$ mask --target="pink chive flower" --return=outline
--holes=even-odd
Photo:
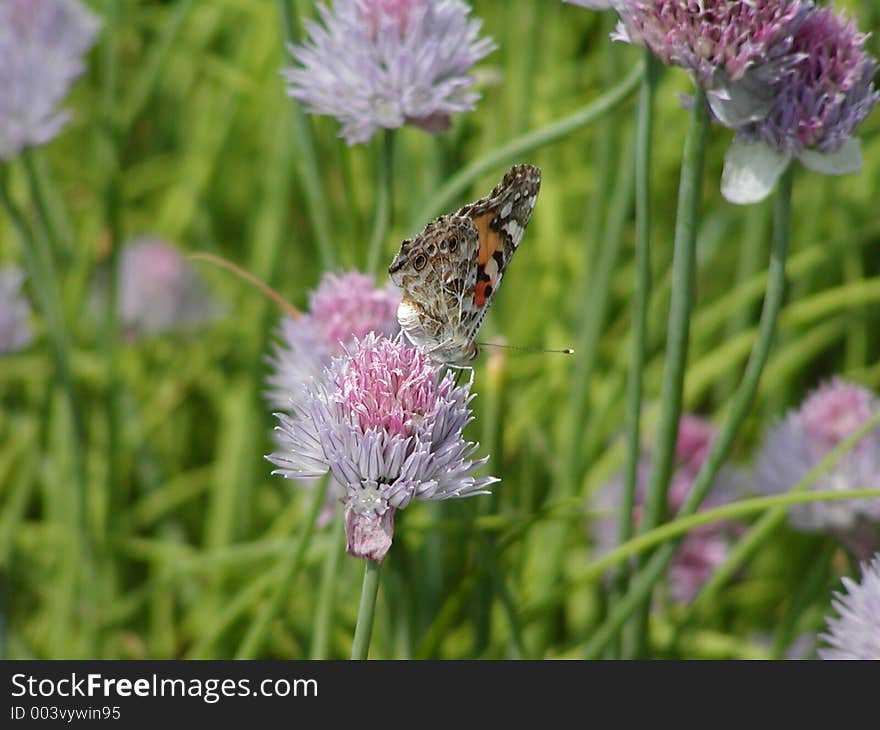
[[[337,275],[330,273],[324,274],[318,287],[310,294],[308,312],[296,319],[287,317],[281,322],[280,337],[269,360],[272,370],[267,380],[271,388],[267,395],[273,407],[285,411],[291,410],[291,399],[297,400],[308,380],[320,376],[333,357],[342,354],[347,346],[373,332],[393,338],[399,330],[395,312],[402,296],[391,284],[383,288],[377,288],[373,277],[353,271]]]
[[[72,83],[85,69],[84,56],[96,40],[100,24],[97,18],[78,0],[3,0],[0,4],[0,160],[10,160],[27,147],[43,145],[55,138],[69,118],[69,113],[58,109]]]
[[[216,309],[192,266],[178,249],[162,240],[150,237],[137,238],[124,247],[120,254],[118,276],[118,301],[120,321],[128,337],[134,339],[145,336],[153,336],[175,330],[191,328],[209,321],[216,313]]]
[[[269,359],[271,370],[267,380],[270,387],[266,394],[273,408],[293,415],[294,403],[306,399],[306,386],[312,379],[320,377],[333,358],[342,354],[357,340],[372,332],[391,337],[400,332],[395,312],[401,297],[399,291],[390,284],[383,288],[377,288],[373,277],[353,271],[338,275],[329,273],[323,276],[319,285],[310,295],[308,312],[295,319],[288,317],[281,321],[280,337]],[[346,489],[331,478],[325,503],[319,518],[319,525],[324,526],[332,520],[338,504]],[[302,479],[301,485],[313,489],[316,479]]]
[[[873,80],[877,70],[877,61],[864,50],[867,36],[858,32],[854,22],[829,8],[811,10],[794,34],[790,55],[796,62],[779,86],[768,114],[741,127],[727,153],[722,181],[722,192],[730,202],[742,204],[757,202],[767,197],[786,168],[795,158],[812,171],[828,175],[855,174],[861,170],[862,160],[859,140],[852,136],[880,99]]]
[[[472,90],[474,79],[468,70],[497,47],[490,38],[479,38],[481,21],[469,18],[470,6],[458,0],[334,0],[332,8],[318,4],[322,24],[307,21],[307,40],[302,44],[289,47],[289,51],[298,65],[284,70],[283,75],[289,83],[288,95],[303,102],[310,113],[335,116],[343,126],[340,135],[350,145],[367,142],[379,128],[393,129],[409,124],[436,133],[449,127],[451,113],[473,110],[480,95]]]
[[[792,411],[767,433],[756,460],[755,487],[760,493],[775,494],[788,492],[834,448],[865,424],[880,409],[880,401],[866,388],[835,378],[810,394],[800,409]],[[795,506],[789,510],[789,521],[796,529],[809,532],[830,531],[845,537],[860,533],[864,523],[874,523],[880,520],[880,498],[807,503]],[[809,488],[816,491],[844,491],[859,488],[880,488],[880,427],[873,430]]]
[[[880,552],[869,562],[863,563],[861,567],[861,583],[846,577],[842,579],[846,593],[838,592],[834,594],[833,606],[838,615],[827,619],[828,632],[819,637],[831,646],[818,649],[820,658],[826,660],[880,660]]]
[[[734,127],[763,118],[771,109],[775,96],[775,88],[796,60],[790,53],[794,33],[813,6],[809,0],[606,0],[565,0],[573,4],[597,10],[613,8],[621,18],[614,39],[646,47],[665,64],[679,66],[690,72],[695,82],[706,90],[708,103],[715,117],[725,125]]]
[[[306,386],[306,397],[295,405],[293,416],[277,412],[280,449],[266,458],[278,467],[272,472],[292,479],[315,478],[328,473],[345,488],[344,515],[348,554],[380,562],[392,544],[395,514],[415,499],[438,500],[484,494],[496,478],[472,476],[488,459],[471,459],[479,445],[465,441],[462,431],[470,419],[470,382],[456,388],[451,371],[442,376],[430,359],[398,337],[393,340],[371,333],[354,343],[347,353],[334,359],[321,380],[313,380]]]
[[[738,523],[724,522],[705,525],[691,531],[682,542],[670,566],[668,578],[670,597],[675,603],[685,603],[693,599],[714,571],[726,558],[732,543],[741,528]],[[680,421],[676,453],[676,467],[670,487],[668,503],[670,515],[678,512],[692,489],[696,477],[705,460],[715,436],[715,429],[709,422],[691,415],[684,415]],[[599,554],[606,553],[617,546],[618,524],[616,513],[620,506],[624,486],[623,475],[617,475],[597,493],[593,507],[595,511],[607,515],[595,522],[593,535]],[[724,469],[719,475],[703,508],[716,507],[732,501],[740,487],[738,474],[731,469]],[[651,466],[650,455],[645,453],[639,463],[634,510],[634,526],[640,523]]]
[[[0,269],[0,355],[12,353],[20,350],[27,346],[33,339],[33,334],[29,326],[28,321],[31,315],[31,308],[20,292],[25,278],[23,272],[16,268]]]

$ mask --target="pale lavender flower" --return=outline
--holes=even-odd
[[[448,128],[451,113],[472,110],[480,96],[472,90],[474,79],[469,69],[496,48],[491,39],[478,37],[482,21],[469,18],[470,6],[458,0],[335,0],[332,9],[322,4],[317,5],[323,24],[307,21],[307,42],[289,48],[298,65],[283,72],[290,85],[288,94],[305,103],[309,113],[335,116],[343,126],[340,134],[349,145],[367,142],[379,128],[394,129],[408,123],[434,132]]]
[[[145,237],[134,240],[124,247],[120,254],[118,277],[118,304],[120,321],[128,337],[152,336],[179,329],[188,329],[206,322],[216,315],[216,308],[192,266],[177,248],[157,238]]]
[[[0,269],[0,355],[15,352],[24,348],[31,342],[33,335],[28,323],[31,313],[31,307],[21,293],[21,289],[25,278],[23,272],[16,268]]]
[[[740,524],[727,521],[707,524],[690,531],[678,548],[669,569],[669,584],[670,598],[678,604],[691,601],[714,571],[727,557],[731,544],[741,529]],[[670,485],[668,504],[670,515],[678,512],[692,489],[695,479],[707,456],[715,435],[715,428],[705,420],[685,414],[680,421],[676,453],[676,468]],[[617,511],[621,503],[624,485],[623,476],[618,474],[598,492],[593,505],[594,511],[606,515],[593,523],[593,535],[599,554],[607,553],[617,545],[618,529]],[[703,507],[716,507],[734,500],[740,487],[738,474],[732,469],[726,468],[719,474]],[[636,526],[640,523],[651,466],[650,454],[644,453],[639,463],[633,517]]]
[[[288,317],[281,321],[280,342],[275,344],[273,353],[269,360],[273,370],[267,379],[271,388],[267,395],[273,407],[285,411],[291,410],[291,399],[298,400],[306,382],[315,377],[319,377],[332,358],[343,353],[346,346],[372,332],[392,337],[399,331],[395,311],[400,301],[400,292],[390,284],[384,288],[376,288],[374,277],[351,271],[339,275],[328,273],[323,276],[319,285],[310,295],[308,312],[295,319]]]
[[[84,70],[83,56],[96,41],[100,21],[78,0],[3,0],[0,4],[0,159],[11,159],[27,147],[45,144],[56,136],[69,118],[69,114],[59,108],[72,83]]]
[[[766,435],[757,457],[754,488],[761,493],[774,494],[788,492],[836,446],[863,426],[880,409],[880,401],[866,388],[836,378],[811,393],[799,410],[792,411]],[[880,498],[807,503],[794,506],[789,509],[789,522],[797,529],[808,532],[829,531],[848,537],[864,534],[863,524],[880,521]],[[872,431],[811,485],[810,489],[817,491],[845,491],[853,489],[880,488],[880,427]]]
[[[864,50],[866,35],[858,32],[854,22],[828,8],[811,10],[795,33],[789,55],[797,60],[792,70],[778,86],[773,106],[766,116],[740,128],[726,155],[721,191],[730,202],[743,204],[757,202],[767,197],[788,165],[795,159],[814,172],[830,175],[853,174],[861,171],[862,161],[859,141],[852,136],[880,99],[873,82],[878,62]]]
[[[319,477],[329,472],[345,488],[344,515],[348,553],[381,562],[391,545],[395,512],[406,507],[414,499],[441,500],[483,494],[496,478],[472,476],[488,459],[471,460],[479,445],[465,441],[461,432],[470,420],[470,382],[456,388],[451,371],[442,376],[427,356],[405,343],[400,336],[392,340],[372,333],[353,344],[348,353],[334,359],[322,379],[309,382],[305,400],[296,404],[293,416],[278,412],[281,449],[266,457],[278,467],[272,473],[295,479]]]
[[[862,577],[860,583],[846,577],[842,578],[846,593],[835,592],[833,606],[838,615],[827,619],[828,632],[819,637],[830,644],[830,648],[819,648],[819,657],[826,660],[880,660],[880,552],[869,562],[864,562],[861,567]]]
[[[791,55],[792,36],[813,6],[808,0],[565,0],[573,4],[597,10],[614,8],[621,20],[612,38],[646,47],[665,64],[679,66],[689,71],[696,83],[705,89],[708,103],[714,115],[720,122],[733,127],[763,118],[772,108],[776,86],[797,59]]]

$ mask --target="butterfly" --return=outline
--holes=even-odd
[[[404,293],[396,315],[402,331],[411,343],[426,352],[435,363],[466,367],[479,353],[475,338],[485,316],[498,291],[502,278],[532,216],[541,182],[541,170],[534,166],[521,163],[510,168],[488,196],[464,206],[456,213],[442,216],[427,225],[419,236],[403,241],[389,268],[390,279]]]

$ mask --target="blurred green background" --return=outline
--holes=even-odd
[[[14,658],[346,657],[350,648],[363,565],[346,555],[338,524],[317,528],[298,565],[292,565],[310,506],[309,492],[269,473],[271,412],[264,398],[267,352],[281,313],[254,289],[208,263],[195,264],[225,308],[224,317],[197,331],[122,344],[116,377],[108,375],[89,291],[108,254],[108,204],[115,196],[122,239],[153,233],[190,252],[209,251],[246,268],[301,308],[324,270],[362,269],[374,217],[380,134],[369,145],[347,148],[333,119],[303,116],[283,91],[283,21],[274,0],[142,1],[117,2],[115,24],[101,2],[91,2],[106,28],[67,104],[74,118],[58,139],[35,155],[62,245],[56,261],[88,435],[86,515],[81,510],[71,473],[75,455],[45,336],[20,353],[0,358],[0,565],[4,656]],[[479,66],[481,99],[474,113],[456,115],[451,131],[438,137],[407,127],[396,134],[392,231],[385,243],[380,279],[401,238],[417,233],[429,218],[486,193],[511,162],[540,165],[544,181],[534,217],[481,334],[523,347],[576,347],[576,356],[487,352],[475,364],[476,419],[468,434],[493,456],[487,471],[503,478],[492,496],[453,503],[415,503],[398,515],[394,545],[383,569],[372,658],[576,657],[607,609],[603,582],[570,581],[591,559],[589,495],[620,468],[632,287],[634,93],[611,115],[485,170],[443,209],[432,210],[432,197],[445,180],[509,142],[584,107],[617,84],[642,60],[639,50],[607,41],[614,17],[546,0],[477,0],[473,10],[500,47]],[[797,173],[787,302],[757,404],[737,443],[736,458],[745,465],[762,430],[822,379],[838,373],[876,389],[880,386],[880,217],[880,116],[874,114],[861,129],[866,166],[861,175],[837,179]],[[651,617],[653,655],[695,658],[766,657],[782,654],[796,637],[820,631],[838,575],[851,569],[830,539],[780,528],[695,621],[679,626],[681,608],[659,601]],[[686,383],[686,409],[718,422],[750,351],[767,265],[771,202],[746,208],[724,203],[718,190],[722,158],[732,133],[719,127],[711,132],[698,251],[697,302]],[[690,89],[686,74],[670,68],[658,88],[653,183],[652,265],[654,281],[649,327],[644,443],[649,444],[662,367],[678,172],[687,115],[677,95]],[[872,0],[835,3],[852,11],[865,32],[880,29],[880,7]],[[0,216],[0,265],[21,261],[19,241],[9,220]],[[322,198],[316,210],[304,190],[313,154]],[[103,116],[108,105],[125,128],[114,149]],[[10,181],[19,200],[29,201],[23,170],[12,164]],[[92,541],[86,554],[80,538],[84,519]],[[116,428],[108,417],[108,399],[120,409]],[[314,12],[311,0],[297,1],[300,17]],[[108,71],[116,92],[106,97]]]

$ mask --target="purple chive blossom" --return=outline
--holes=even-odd
[[[0,159],[10,160],[26,147],[46,144],[56,136],[69,118],[69,114],[59,108],[72,83],[85,69],[83,57],[95,42],[99,27],[98,19],[77,0],[3,0],[0,4]]]
[[[678,603],[685,603],[693,599],[701,587],[727,556],[732,542],[740,528],[738,524],[727,522],[700,526],[690,532],[680,545],[669,570],[670,599]],[[668,502],[670,515],[678,512],[691,490],[715,437],[715,429],[707,422],[694,416],[684,415],[680,421],[676,455],[676,467],[670,487]],[[617,511],[621,502],[624,485],[622,474],[614,478],[598,493],[594,505],[595,511],[610,514],[594,523],[594,537],[598,553],[607,553],[617,545],[618,527]],[[732,500],[739,486],[737,475],[731,470],[723,470],[718,477],[704,506],[717,507]],[[634,524],[640,523],[651,466],[650,455],[644,454],[639,463],[634,510]]]
[[[329,472],[345,489],[345,524],[348,554],[381,562],[392,543],[395,511],[405,508],[413,499],[439,500],[488,493],[486,488],[498,479],[472,476],[488,459],[471,460],[478,445],[465,441],[461,432],[470,420],[470,382],[456,388],[451,371],[442,376],[427,356],[403,341],[400,336],[392,340],[372,333],[353,344],[348,353],[333,360],[321,380],[312,380],[306,387],[305,399],[295,404],[293,416],[277,412],[279,439],[283,449],[266,457],[279,468],[272,473],[295,479],[319,477]]]
[[[208,296],[194,269],[177,248],[156,238],[144,237],[131,242],[121,251],[118,276],[118,295],[119,317],[126,334],[131,338],[156,335],[175,330],[191,328],[205,322],[216,315],[215,306]]]
[[[880,660],[880,552],[874,556],[872,561],[863,563],[861,568],[862,576],[860,584],[846,577],[842,580],[847,593],[836,593],[832,604],[838,616],[827,619],[828,633],[819,636],[831,646],[819,650],[819,657],[826,660]]]
[[[15,352],[24,348],[30,343],[33,337],[28,321],[31,315],[31,307],[21,294],[21,290],[24,280],[24,274],[19,269],[9,268],[0,270],[0,355]]]
[[[291,410],[291,399],[298,399],[305,383],[314,377],[319,377],[332,358],[343,353],[346,346],[372,332],[392,337],[399,331],[395,311],[400,301],[400,293],[390,285],[380,289],[375,286],[374,278],[357,272],[348,272],[340,275],[325,273],[319,285],[309,296],[309,312],[296,319],[286,318],[281,322],[281,342],[276,344],[270,362],[273,371],[267,379],[271,388],[267,395],[274,408],[287,411]]]
[[[400,292],[390,284],[384,288],[376,288],[373,277],[356,272],[349,272],[339,275],[327,273],[309,297],[309,311],[295,319],[289,317],[282,320],[280,333],[281,341],[275,344],[273,353],[269,360],[272,370],[267,380],[271,388],[266,394],[273,408],[292,414],[294,409],[293,404],[307,398],[305,386],[310,380],[320,377],[333,358],[344,353],[346,348],[372,331],[390,337],[400,332],[395,311],[400,301]],[[319,518],[319,525],[323,526],[331,521],[338,503],[346,489],[331,478],[324,507]],[[314,487],[315,479],[302,479],[303,487]]]
[[[351,145],[368,141],[378,128],[394,129],[408,123],[433,132],[447,129],[451,113],[473,110],[480,95],[470,90],[475,81],[468,70],[497,47],[490,38],[479,38],[481,21],[469,18],[470,7],[460,0],[334,0],[332,8],[318,4],[322,24],[307,21],[307,42],[290,47],[290,52],[298,65],[283,72],[290,85],[288,94],[305,103],[309,113],[335,116],[343,125],[340,135]]]
[[[836,378],[822,385],[808,397],[800,409],[791,412],[767,434],[758,455],[754,480],[755,487],[760,493],[775,494],[788,492],[835,447],[865,424],[880,409],[880,401],[866,388]],[[789,521],[797,529],[808,532],[831,531],[852,542],[853,536],[860,536],[866,525],[880,520],[880,498],[807,503],[795,506],[789,510]],[[844,491],[852,489],[880,488],[880,427],[873,430],[809,488],[816,491]]]
[[[793,34],[813,6],[808,0],[565,0],[573,4],[597,10],[613,8],[621,18],[613,38],[646,47],[665,64],[683,67],[691,73],[695,82],[706,90],[708,103],[715,117],[724,124],[735,127],[764,117],[773,105],[775,87],[796,59],[790,55]]]
[[[873,82],[878,62],[864,50],[866,35],[858,32],[854,22],[828,8],[811,11],[795,33],[790,53],[797,61],[792,71],[779,86],[772,108],[764,118],[741,127],[727,153],[721,191],[730,202],[745,204],[760,201],[768,196],[779,177],[794,158],[815,172],[831,175],[852,174],[861,171],[862,161],[859,141],[852,136],[880,99]]]

